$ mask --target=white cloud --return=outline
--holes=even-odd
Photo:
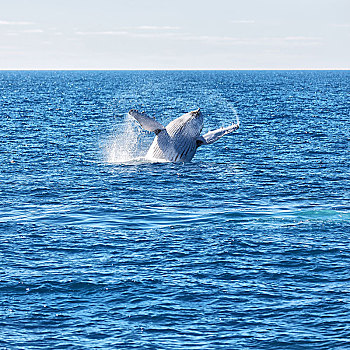
[[[322,38],[318,37],[314,37],[302,36],[288,36],[283,38],[287,41],[318,41]]]
[[[234,45],[239,46],[262,46],[266,47],[281,46],[287,46],[291,45],[296,46],[312,46],[319,45],[322,41],[322,37],[296,36],[290,36],[280,37],[276,36],[272,37],[237,37],[229,36],[207,35],[195,35],[187,32],[171,31],[164,30],[165,27],[157,26],[140,26],[136,27],[129,27],[129,30],[105,31],[76,31],[75,34],[81,36],[117,36],[133,38],[155,39],[160,38],[167,38],[178,41],[188,41],[199,42],[204,44],[215,45],[230,46]],[[178,28],[176,27],[167,27],[168,28]],[[135,29],[143,29],[140,31]]]
[[[334,27],[341,28],[350,28],[350,23],[346,23],[342,24],[333,24]]]
[[[129,27],[129,29],[146,30],[179,30],[180,28],[181,27],[169,26],[149,26],[145,25],[143,26]]]
[[[177,39],[187,41],[194,41],[217,45],[232,46],[232,45],[241,46],[259,46],[270,47],[279,46],[283,47],[292,45],[295,46],[315,46],[320,45],[322,41],[322,37],[295,36],[279,37],[258,37],[258,38],[223,36],[199,35],[183,34],[176,37]]]
[[[19,32],[21,33],[41,33],[45,32],[41,29],[30,29],[28,30],[23,30]]]
[[[130,34],[129,32],[125,31],[94,31],[96,32],[90,31],[76,31],[75,33],[76,35],[87,36],[124,36]]]
[[[245,20],[232,20],[231,23],[238,24],[253,24],[256,22],[253,20],[249,20],[243,19]]]
[[[33,22],[23,21],[8,21],[0,20],[0,25],[31,25],[35,24]]]
[[[76,35],[91,36],[123,36],[147,38],[163,37],[174,36],[174,31],[178,31],[181,27],[169,26],[159,26],[143,25],[141,26],[123,27],[118,30],[96,31],[81,31],[77,30],[75,33]]]
[[[145,29],[141,31],[135,31],[135,29],[139,29],[144,27],[133,27],[134,30],[107,31],[76,31],[75,34],[81,36],[124,36],[134,38],[155,38],[170,37],[177,38],[179,35],[173,32],[162,31],[161,29],[166,27],[153,27],[152,30],[148,30],[144,31]]]

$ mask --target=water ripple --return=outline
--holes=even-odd
[[[350,263],[349,212],[348,118],[350,111],[346,92],[350,90],[348,72],[55,72],[0,72],[1,137],[0,202],[0,329],[0,348],[9,349],[282,349],[349,349],[349,286],[348,267]],[[142,109],[166,123],[185,112],[201,106],[207,130],[232,122],[232,105],[241,119],[241,130],[209,146],[200,148],[191,163],[150,163],[142,158],[153,136],[143,132],[125,116],[130,107]]]

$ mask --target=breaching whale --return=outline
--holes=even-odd
[[[166,127],[154,119],[148,116],[144,113],[141,113],[134,109],[129,111],[129,115],[136,119],[143,129],[152,132],[156,134],[155,138],[146,155],[147,160],[153,160],[176,162],[189,162],[194,156],[198,147],[210,144],[218,140],[223,136],[232,132],[239,128],[239,121],[237,118],[237,123],[224,128],[220,128],[214,131],[210,131],[202,136],[200,134],[203,127],[203,116],[200,109],[187,113],[169,123]]]

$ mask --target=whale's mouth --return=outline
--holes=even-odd
[[[199,116],[201,114],[200,109],[199,107],[197,110],[191,112],[191,115],[195,117]]]
[[[200,108],[197,108],[199,109],[190,112],[189,115],[188,121],[199,120],[203,120],[203,116],[200,110]]]

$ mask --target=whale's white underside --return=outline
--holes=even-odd
[[[228,127],[211,131],[202,136],[200,135],[203,125],[203,116],[199,109],[198,110],[187,113],[176,119],[171,122],[165,127],[154,119],[146,115],[135,110],[131,110],[129,114],[136,119],[145,130],[153,132],[156,134],[155,138],[146,155],[147,160],[155,161],[188,162],[193,158],[199,146],[213,143],[223,136],[236,130],[239,128],[239,122]]]

